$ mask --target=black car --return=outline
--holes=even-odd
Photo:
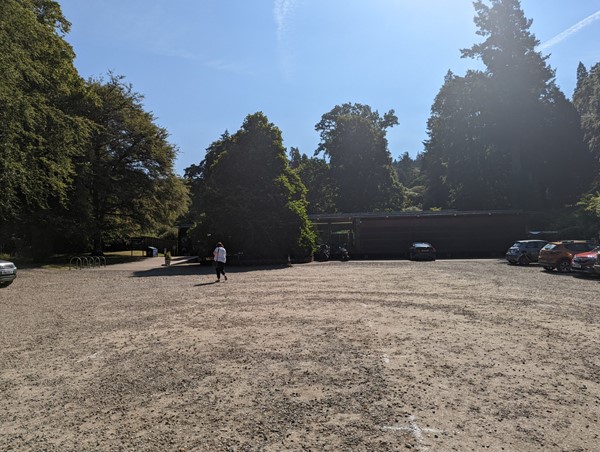
[[[17,275],[17,268],[13,263],[8,261],[0,260],[0,288],[7,287],[13,282]]]
[[[528,265],[529,263],[538,262],[539,251],[549,242],[542,240],[521,240],[516,242],[510,247],[505,256],[505,257],[510,264]]]
[[[436,258],[436,251],[434,247],[430,243],[426,242],[415,242],[410,245],[409,251],[409,260],[429,260],[434,261]]]

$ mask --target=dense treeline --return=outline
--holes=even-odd
[[[155,124],[155,118],[143,108],[142,97],[120,78],[109,74],[108,79],[82,80],[73,64],[74,52],[63,38],[70,26],[56,2],[49,0],[0,0],[0,191],[0,252],[20,252],[42,257],[57,252],[102,251],[103,243],[126,239],[132,235],[147,233],[170,233],[176,218],[187,210],[187,187],[172,169],[177,150],[168,142],[168,132]]]
[[[434,103],[428,126],[429,138],[425,145],[423,165],[427,178],[426,205],[464,209],[516,209],[539,210],[560,207],[573,202],[589,184],[591,157],[583,142],[577,111],[555,84],[553,71],[547,65],[543,56],[534,49],[539,43],[529,31],[531,21],[525,18],[517,0],[494,0],[489,7],[479,1],[475,3],[477,14],[475,21],[485,41],[462,51],[463,57],[480,58],[487,69],[483,71],[469,71],[462,78],[449,72]]]
[[[333,154],[329,160],[308,157],[294,150],[292,156],[311,198],[318,193],[318,198],[309,204],[309,212],[405,209],[410,210],[433,209],[516,209],[539,212],[540,225],[585,237],[596,237],[600,231],[600,78],[600,64],[587,71],[581,64],[578,70],[578,83],[571,103],[556,85],[553,69],[546,64],[547,57],[535,50],[539,43],[529,30],[532,22],[525,17],[518,0],[475,1],[477,33],[484,41],[462,51],[463,57],[481,59],[485,70],[470,70],[462,77],[448,71],[432,106],[427,126],[428,135],[423,152],[413,159],[406,153],[392,163],[401,187],[401,196],[390,196],[386,185],[375,188],[361,181],[381,181],[381,174],[369,158],[377,142],[376,137],[354,127],[352,136],[347,131],[348,115],[358,122],[361,109],[369,110],[368,106],[338,106],[316,126],[323,139],[317,153]],[[362,189],[385,194],[383,203],[369,196],[370,203],[359,202]],[[330,117],[339,111],[344,119],[332,127]],[[395,117],[378,130],[385,138],[385,128],[397,123]],[[370,131],[377,130],[378,121],[374,119]],[[358,146],[362,161],[354,160]],[[333,130],[323,135],[323,125]]]
[[[172,170],[177,151],[151,113],[144,110],[142,96],[117,75],[83,81],[73,65],[74,52],[64,39],[70,25],[54,0],[0,0],[0,187],[0,251],[29,250],[40,255],[62,252],[102,251],[104,244],[123,242],[130,236],[145,234],[173,236],[176,221],[193,224],[189,234],[191,249],[205,254],[218,239],[226,242],[229,249],[262,260],[304,259],[315,249],[315,237],[307,213],[388,211],[434,209],[520,209],[539,212],[545,226],[589,237],[600,231],[600,65],[577,68],[577,85],[571,101],[557,87],[553,70],[546,62],[547,57],[536,51],[538,43],[518,0],[475,1],[475,22],[483,41],[461,51],[464,58],[480,59],[485,69],[458,75],[448,71],[431,108],[424,148],[414,159],[406,152],[394,161],[388,145],[387,130],[399,123],[394,110],[381,114],[367,105],[350,103],[334,106],[314,127],[321,141],[311,157],[294,147],[288,153],[283,146],[282,132],[260,112],[248,115],[236,133],[225,133],[210,145],[202,161],[187,168],[182,179]]]

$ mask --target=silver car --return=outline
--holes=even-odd
[[[10,285],[14,280],[17,276],[17,268],[14,263],[8,261],[0,260],[0,288],[6,287]]]

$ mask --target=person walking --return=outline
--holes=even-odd
[[[217,282],[220,282],[221,273],[226,281],[227,277],[224,271],[224,266],[226,262],[226,250],[223,245],[222,242],[218,242],[215,249],[213,253],[215,263]]]

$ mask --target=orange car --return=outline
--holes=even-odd
[[[575,254],[589,251],[595,248],[598,245],[591,242],[580,240],[564,240],[562,241],[549,243],[540,250],[538,262],[544,269],[550,271],[556,268],[558,272],[565,273],[571,271],[571,261]]]

